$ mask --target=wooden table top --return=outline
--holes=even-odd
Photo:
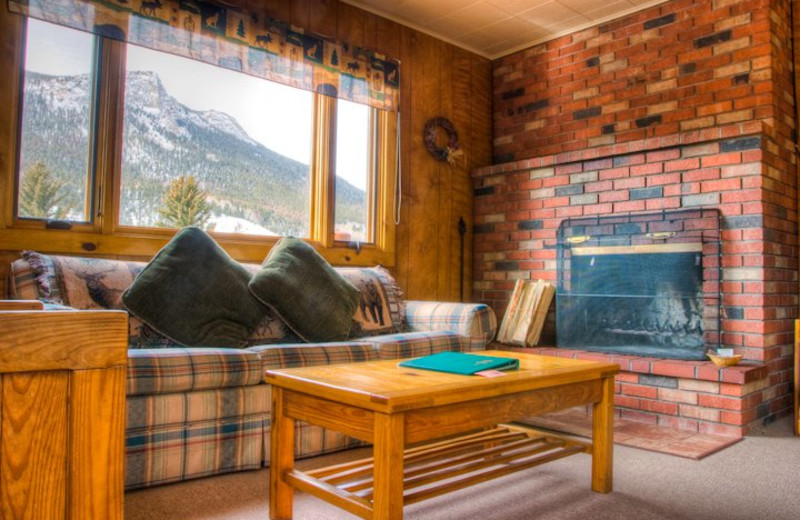
[[[619,372],[619,365],[594,361],[579,360],[503,351],[480,351],[473,354],[515,358],[520,360],[520,370],[507,372],[502,376],[490,378],[480,376],[454,374],[397,366],[402,360],[388,360],[272,370],[265,371],[265,381],[276,386],[379,412],[395,412],[467,401],[608,377]]]

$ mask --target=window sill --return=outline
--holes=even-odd
[[[174,232],[141,234],[133,232],[106,234],[91,232],[57,230],[10,228],[12,229],[0,229],[0,241],[3,245],[1,249],[14,251],[29,249],[43,252],[82,255],[90,254],[105,257],[121,256],[148,259],[155,255],[171,238]],[[325,248],[318,247],[318,251],[333,265],[346,266],[372,266],[378,264],[388,267],[393,267],[395,263],[394,251],[386,251],[373,246],[362,246],[360,252],[337,244],[333,247]],[[215,240],[235,259],[242,262],[261,263],[272,246],[280,237],[226,237],[214,236]]]

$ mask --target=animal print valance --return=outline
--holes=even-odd
[[[398,62],[367,50],[298,31],[284,23],[269,19],[263,13],[194,0],[8,0],[9,11],[103,36],[201,61],[295,87],[310,90],[387,110],[397,110],[399,97],[399,77]]]

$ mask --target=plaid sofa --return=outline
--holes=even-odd
[[[313,344],[300,342],[280,320],[268,314],[252,335],[247,348],[239,349],[187,347],[176,345],[131,315],[129,322],[129,357],[127,375],[127,402],[125,489],[133,489],[240,470],[255,469],[269,464],[271,389],[261,381],[265,369],[412,357],[443,351],[471,351],[483,349],[493,337],[497,326],[495,314],[484,304],[405,301],[390,274],[381,268],[336,268],[367,295],[356,312],[350,338],[345,342]],[[103,259],[47,255],[26,251],[11,265],[6,297],[13,299],[39,299],[51,310],[88,309],[122,309],[121,296],[146,263]],[[298,459],[361,445],[361,441],[309,424],[299,424],[295,446]],[[259,266],[246,266],[255,272]]]

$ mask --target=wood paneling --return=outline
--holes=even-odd
[[[409,253],[409,278],[406,283],[406,296],[412,299],[435,299],[438,293],[439,243],[438,231],[442,216],[439,211],[439,163],[432,159],[424,147],[422,131],[428,119],[440,113],[438,60],[439,56],[439,43],[430,36],[415,31],[411,38],[412,51],[418,59],[408,79],[414,87],[409,102],[404,105],[410,107],[407,127],[403,129],[404,136],[411,144],[410,162],[405,171],[408,175],[408,197],[405,201],[409,214],[405,224],[409,229],[408,249]]]
[[[291,3],[291,24],[295,26],[304,27],[310,27],[310,0],[293,0]]]
[[[453,53],[452,66],[452,97],[455,101],[452,108],[452,120],[458,131],[465,156],[452,167],[451,202],[452,211],[449,222],[448,231],[452,235],[449,281],[449,299],[467,299],[472,289],[467,287],[468,283],[467,273],[471,273],[471,264],[470,260],[472,248],[471,240],[473,223],[472,186],[470,171],[472,163],[468,155],[474,155],[472,105],[469,101],[472,96],[472,56],[466,51],[456,48]],[[463,219],[466,226],[466,232],[463,239],[458,234],[459,219]]]
[[[472,185],[469,173],[471,169],[490,162],[491,132],[489,95],[491,74],[491,63],[468,52],[402,26],[402,48],[401,57],[404,82],[401,92],[403,192],[404,196],[402,218],[398,233],[396,274],[409,299],[458,301],[461,288],[460,278],[461,244],[458,229],[459,217],[463,217],[467,226],[464,248],[464,299],[468,300],[471,293],[472,253]],[[465,157],[454,165],[437,161],[425,151],[422,133],[425,124],[431,117],[443,116],[454,122]]]
[[[452,257],[449,253],[452,249],[452,243],[458,239],[457,235],[453,236],[451,228],[453,213],[453,199],[452,195],[453,177],[453,166],[446,162],[437,162],[439,182],[438,196],[439,200],[439,215],[440,223],[437,230],[438,257],[437,268],[437,286],[436,299],[446,299],[450,292],[451,280],[449,275],[453,267]],[[452,120],[454,102],[453,97],[453,46],[438,42],[439,54],[438,59],[439,85],[446,87],[439,89],[439,114],[451,114],[447,117]],[[442,144],[446,143],[448,136],[443,130],[437,129],[438,141]]]
[[[375,32],[376,50],[386,54],[391,57],[400,58],[400,26],[396,23],[381,17],[376,17]],[[401,72],[403,66],[401,63]]]
[[[294,2],[283,0],[254,0],[258,3],[261,3],[265,8],[267,15],[275,19],[287,22],[291,22],[292,5]]]
[[[368,12],[365,12],[363,17],[364,29],[363,46],[370,49],[378,50],[377,35],[376,27],[377,25],[378,16]]]
[[[337,4],[336,0],[310,0],[310,22],[309,29],[313,32],[324,36],[333,37],[337,34],[338,28],[338,23]]]
[[[338,5],[338,39],[345,41],[352,45],[359,46],[364,46],[364,19],[365,11],[341,2]]]

